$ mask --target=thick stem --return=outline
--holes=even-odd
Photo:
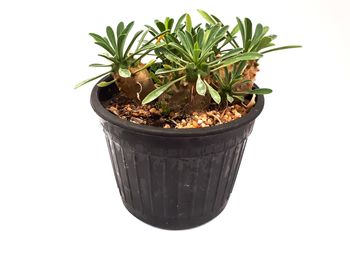
[[[140,103],[143,99],[148,94],[154,89],[154,84],[151,78],[147,69],[137,71],[145,65],[139,64],[138,66],[133,68],[128,68],[132,72],[132,76],[128,78],[123,78],[117,73],[113,73],[113,76],[116,81],[116,84],[121,91],[125,94],[125,96],[135,101],[135,103]]]

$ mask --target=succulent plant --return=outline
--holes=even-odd
[[[108,60],[111,64],[91,64],[90,67],[110,67],[110,70],[92,78],[86,80],[76,85],[77,88],[91,81],[104,76],[109,75],[113,75],[113,80],[109,82],[100,82],[99,87],[107,86],[117,81],[119,89],[120,89],[134,99],[139,98],[141,93],[146,94],[155,88],[150,78],[147,69],[150,65],[154,63],[154,59],[145,65],[141,63],[141,59],[160,46],[164,45],[164,43],[154,43],[152,42],[165,32],[162,32],[148,41],[144,41],[148,31],[144,32],[143,30],[137,31],[125,49],[126,41],[135,22],[131,22],[125,26],[123,22],[120,22],[115,31],[109,26],[106,29],[106,33],[107,37],[103,37],[95,33],[90,33],[90,36],[94,39],[96,44],[102,47],[108,53],[100,54],[98,55]],[[138,39],[138,44],[135,50],[131,52],[133,46]],[[140,85],[143,87],[142,91],[140,91]]]
[[[215,16],[209,14],[202,10],[197,10],[206,21],[205,25],[200,24],[193,26],[191,16],[187,14],[182,15],[174,25],[175,19],[167,17],[164,22],[155,19],[155,26],[146,25],[146,29],[136,32],[125,49],[125,44],[134,22],[129,23],[124,28],[124,23],[120,22],[115,31],[110,27],[106,27],[107,38],[90,32],[96,44],[102,47],[108,53],[98,55],[108,60],[111,64],[91,64],[92,67],[110,67],[109,71],[77,84],[80,86],[88,82],[107,75],[113,76],[113,80],[109,82],[99,82],[100,87],[106,86],[115,82],[120,90],[137,104],[146,104],[157,100],[161,104],[171,108],[177,107],[185,109],[195,110],[199,104],[201,109],[205,109],[213,102],[220,104],[232,103],[236,100],[243,101],[246,94],[265,94],[270,93],[271,89],[252,89],[258,69],[258,60],[266,53],[284,49],[301,47],[296,45],[273,48],[276,35],[268,35],[269,28],[258,23],[253,31],[253,25],[250,19],[246,18],[243,21],[237,17],[237,24],[231,29]],[[145,64],[140,60],[151,55],[156,57]],[[133,45],[138,42],[137,47],[132,51]],[[150,40],[145,40],[148,35],[152,35]]]

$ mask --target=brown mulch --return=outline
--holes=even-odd
[[[137,105],[131,100],[119,94],[111,100],[105,103],[106,109],[121,118],[137,124],[168,128],[196,128],[209,127],[236,120],[247,114],[249,110],[248,107],[242,104],[237,104],[229,105],[225,108],[221,109],[215,104],[211,105],[207,112],[194,112],[191,114],[187,114],[180,112],[163,112],[162,109],[157,108],[156,104],[141,105]]]

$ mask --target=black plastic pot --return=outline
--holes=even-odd
[[[183,229],[195,227],[207,222],[217,216],[225,207],[233,188],[248,137],[252,131],[255,119],[262,111],[264,104],[264,97],[259,95],[255,107],[244,117],[229,123],[208,128],[190,129],[166,129],[135,124],[118,118],[103,107],[101,102],[108,99],[117,92],[116,86],[112,86],[101,88],[95,86],[91,95],[91,104],[94,110],[101,118],[101,122],[105,133],[109,151],[118,187],[124,204],[131,214],[150,225],[166,229]]]

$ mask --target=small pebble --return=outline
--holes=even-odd
[[[193,120],[195,121],[192,121],[192,125],[194,128],[198,128],[199,126],[197,122],[198,121]]]
[[[242,114],[236,111],[234,114],[235,117],[237,118],[241,118],[242,115],[240,115]]]
[[[144,124],[144,121],[142,119],[134,117],[131,117],[130,121],[137,124]]]
[[[153,114],[157,112],[157,109],[156,108],[152,108],[148,111]]]

